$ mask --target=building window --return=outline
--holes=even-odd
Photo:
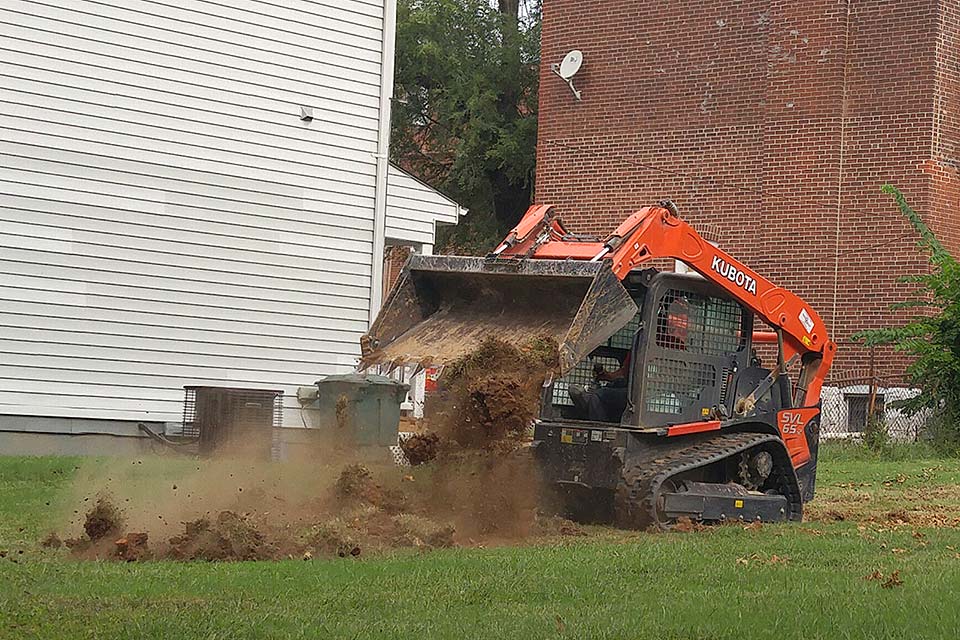
[[[847,431],[851,433],[862,433],[867,425],[868,413],[870,398],[869,393],[846,393],[844,396],[847,407]],[[883,418],[885,405],[883,393],[877,393],[875,398],[874,409],[874,417]]]

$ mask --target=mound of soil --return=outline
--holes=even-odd
[[[205,517],[185,524],[183,533],[170,539],[169,557],[181,560],[225,561],[232,560],[261,560],[278,559],[281,555],[277,546],[267,541],[266,537],[252,521],[232,511],[221,511],[214,522]]]
[[[148,534],[144,532],[130,532],[123,537],[115,541],[116,551],[117,557],[124,561],[131,562],[146,559],[150,556],[150,551],[148,547]]]
[[[427,428],[462,447],[473,448],[498,448],[505,440],[521,437],[536,415],[543,381],[558,365],[557,344],[550,340],[535,340],[527,347],[521,349],[496,339],[488,339],[474,352],[447,366],[438,381],[438,390],[427,397],[425,411]]]
[[[307,539],[306,545],[311,552],[327,555],[348,556],[359,556],[362,552],[371,550],[379,552],[386,549],[409,548],[429,549],[455,546],[455,530],[453,526],[437,522],[426,517],[407,513],[391,515],[370,506],[356,511],[348,512],[330,520],[315,525]]]
[[[84,535],[62,540],[53,531],[40,543],[41,547],[55,549],[65,545],[74,556],[90,559],[110,558],[129,559],[141,559],[147,555],[146,541],[148,536],[144,533],[131,533],[121,537],[125,519],[122,511],[114,505],[110,498],[101,496],[94,505],[84,516],[83,525]]]

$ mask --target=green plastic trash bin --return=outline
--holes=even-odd
[[[336,445],[360,447],[388,447],[397,443],[400,414],[400,408],[410,386],[388,377],[378,375],[352,373],[328,376],[316,382],[314,387],[302,388],[298,393],[307,427],[323,431]]]

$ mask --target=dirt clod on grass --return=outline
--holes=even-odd
[[[417,433],[412,435],[401,441],[399,445],[411,466],[418,466],[433,460],[439,455],[441,442],[440,436],[434,433],[429,433],[421,434]]]
[[[684,517],[677,518],[677,521],[672,530],[676,532],[685,533],[704,531],[705,527],[701,522],[695,521],[688,517]]]
[[[83,516],[83,535],[61,540],[57,534],[52,532],[40,543],[43,548],[58,548],[62,545],[68,548],[74,556],[91,559],[117,557],[117,547],[114,543],[121,538],[125,520],[122,510],[115,505],[109,496],[99,496],[95,503]],[[138,559],[143,551],[137,550]]]
[[[120,534],[124,524],[124,519],[121,510],[113,504],[108,497],[100,497],[93,508],[87,512],[83,526],[84,531],[91,542],[97,542],[106,538],[114,537]]]
[[[63,546],[63,542],[58,535],[54,532],[50,532],[40,543],[41,547],[46,548],[53,549],[57,549]]]
[[[773,553],[769,558],[765,558],[761,555],[757,553],[754,553],[749,556],[744,556],[736,558],[736,564],[744,566],[755,565],[775,566],[776,565],[786,565],[790,563],[790,558],[786,556],[780,556]]]
[[[123,537],[115,541],[116,551],[117,557],[121,560],[129,562],[145,559],[149,556],[148,540],[149,536],[144,532],[130,532]]]
[[[900,577],[900,570],[894,570],[892,574],[884,581],[882,582],[881,587],[885,589],[889,589],[901,586],[904,584],[902,579]]]

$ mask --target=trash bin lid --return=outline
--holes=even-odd
[[[396,387],[407,387],[408,385],[386,376],[371,374],[350,373],[348,374],[341,374],[329,375],[316,381],[315,384],[319,386],[330,383],[343,383],[361,386],[384,385]]]

